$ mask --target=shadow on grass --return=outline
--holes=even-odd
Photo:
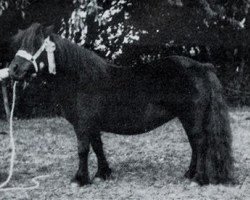
[[[120,162],[113,166],[112,165],[113,171],[113,176],[116,176],[118,180],[119,179],[129,180],[129,181],[133,180],[145,183],[149,183],[149,184],[156,181],[160,182],[169,183],[171,182],[175,184],[178,179],[178,182],[183,181],[185,180],[184,175],[184,166],[182,166],[178,163],[171,161],[158,162],[155,160],[148,158],[147,158],[143,160],[137,160],[133,158],[130,158]],[[184,163],[185,165],[186,167],[186,163]]]

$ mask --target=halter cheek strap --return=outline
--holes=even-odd
[[[49,73],[54,74],[56,74],[56,67],[55,63],[54,52],[56,48],[55,43],[51,41],[49,37],[47,37],[42,45],[38,50],[33,56],[31,54],[24,50],[19,50],[17,51],[16,56],[20,56],[20,57],[24,58],[32,63],[35,69],[36,73],[40,70],[39,69],[36,60],[41,54],[45,49],[47,53],[48,62],[49,66]]]
[[[18,56],[22,57],[31,62],[32,62],[32,63],[34,66],[36,72],[38,72],[38,66],[36,62],[36,61],[33,56],[24,50],[18,50],[18,53],[17,51],[16,56]]]

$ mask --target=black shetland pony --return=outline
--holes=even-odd
[[[106,180],[111,174],[111,170],[104,155],[100,131],[110,132],[127,135],[140,134],[153,129],[176,117],[180,120],[187,134],[192,150],[191,162],[185,176],[197,182],[201,185],[210,184],[227,183],[232,178],[233,163],[231,147],[231,132],[228,117],[227,107],[223,98],[221,85],[214,72],[212,64],[203,64],[188,58],[179,56],[172,56],[152,64],[139,67],[118,67],[107,62],[94,53],[78,46],[52,32],[49,27],[45,28],[39,24],[34,24],[27,29],[18,33],[14,39],[20,48],[33,56],[43,44],[48,35],[57,48],[54,52],[56,67],[56,74],[52,75],[56,86],[56,94],[65,112],[65,117],[73,126],[77,136],[78,142],[79,168],[73,180],[80,185],[84,185],[90,183],[88,171],[88,155],[91,144],[98,160],[98,169],[96,176]],[[34,62],[17,54],[10,65],[10,74],[13,79],[19,80],[28,79],[34,72],[41,76],[48,72],[47,68],[38,68],[35,72]],[[36,59],[37,63],[44,62],[48,66],[46,50]]]

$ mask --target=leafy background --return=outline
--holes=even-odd
[[[94,51],[103,57],[119,65],[139,65],[143,62],[150,62],[156,59],[161,59],[169,55],[175,54],[188,56],[203,62],[211,62],[216,66],[218,75],[223,83],[228,101],[232,106],[249,105],[250,101],[250,92],[249,79],[250,75],[249,60],[249,14],[250,0],[157,0],[140,1],[126,0],[41,0],[0,0],[0,67],[4,67],[12,58],[16,50],[10,47],[11,37],[20,29],[27,28],[32,22],[39,22],[45,25],[54,24],[57,32],[62,36],[78,44]],[[25,94],[19,98],[20,116],[53,115],[58,112],[49,86],[46,81],[36,81],[36,85],[31,86],[25,91],[20,91]]]

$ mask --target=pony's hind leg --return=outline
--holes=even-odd
[[[187,178],[191,179],[195,176],[196,172],[197,160],[197,150],[196,145],[197,147],[195,136],[194,130],[193,132],[192,127],[193,126],[191,122],[187,119],[184,118],[186,117],[180,117],[180,120],[186,133],[188,137],[189,142],[191,147],[192,152],[191,159],[190,163],[189,168],[186,172],[184,176]]]
[[[205,168],[206,154],[206,136],[204,131],[203,130],[203,121],[204,113],[202,109],[194,108],[195,107],[191,108],[189,112],[186,111],[184,115],[183,113],[179,118],[184,128],[189,140],[192,151],[192,155],[190,165],[188,170],[185,174],[185,177],[192,179],[197,182],[201,185],[208,184],[208,180],[207,180]]]
[[[96,173],[95,177],[101,178],[105,180],[110,177],[111,173],[111,169],[110,169],[104,153],[103,148],[103,144],[102,142],[100,133],[99,132],[95,134],[92,134],[90,138],[91,144],[92,147],[97,157],[98,167],[97,173]]]

